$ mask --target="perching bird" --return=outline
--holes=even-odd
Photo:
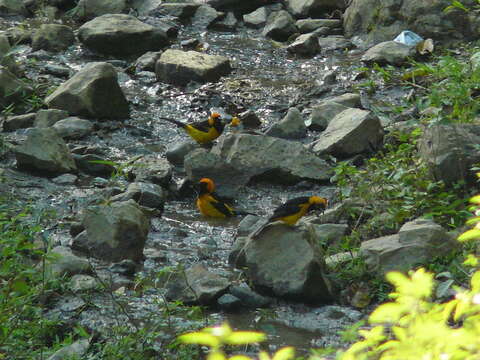
[[[234,210],[231,206],[227,204],[218,198],[218,196],[214,193],[215,189],[215,184],[211,179],[207,178],[201,178],[198,184],[198,188],[199,194],[196,203],[197,207],[202,215],[209,217],[223,218],[236,216],[237,215],[243,215],[252,214],[247,212]]]
[[[221,135],[225,127],[225,123],[223,122],[219,113],[213,112],[207,120],[199,122],[183,123],[177,120],[163,117],[160,117],[160,119],[168,121],[184,129],[186,133],[192,137],[196,141],[200,144],[207,144],[211,142],[217,138]],[[240,124],[240,119],[236,117],[233,117],[230,123],[231,126],[236,126]]]
[[[272,216],[268,220],[268,224],[276,221],[280,221],[286,224],[291,225],[295,225],[299,219],[305,215],[309,212],[315,210],[319,210],[323,211],[327,208],[328,200],[318,196],[311,196],[309,197],[300,197],[289,200],[275,209]]]

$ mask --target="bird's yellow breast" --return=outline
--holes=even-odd
[[[228,216],[215,208],[212,204],[214,202],[218,202],[209,194],[203,194],[198,197],[196,202],[197,206],[197,207],[202,215],[210,217],[222,218],[226,218]],[[233,213],[233,209],[229,209],[232,211]]]
[[[306,214],[310,205],[307,203],[308,204],[303,204],[299,206],[299,211],[291,215],[285,216],[281,218],[277,219],[289,225],[295,225],[300,218]]]
[[[185,131],[196,141],[201,144],[205,144],[210,142],[220,136],[220,134],[213,126],[209,128],[208,132],[202,131],[190,125],[186,125],[185,127]]]

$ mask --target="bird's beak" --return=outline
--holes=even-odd
[[[234,116],[231,121],[230,124],[232,126],[237,126],[241,124],[241,120],[238,117]]]

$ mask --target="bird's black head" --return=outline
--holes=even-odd
[[[207,178],[203,178],[196,184],[196,188],[199,194],[200,195],[209,193],[213,193],[215,189],[215,187],[214,183],[211,179]]]
[[[324,198],[317,196],[311,196],[308,201],[310,205],[308,211],[319,211],[323,212],[326,208],[328,204],[328,200]]]

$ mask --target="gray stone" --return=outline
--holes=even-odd
[[[308,127],[312,130],[321,131],[325,130],[332,119],[343,111],[348,109],[348,107],[340,104],[333,101],[325,101],[318,105],[313,107],[311,114],[307,122]]]
[[[20,145],[15,147],[14,151],[16,158],[18,167],[32,169],[54,173],[62,173],[76,171],[76,166],[71,154],[66,144],[54,129],[44,128],[30,128],[25,141]]]
[[[31,113],[27,114],[14,116],[10,116],[4,121],[3,126],[3,130],[8,132],[9,131],[14,131],[19,129],[32,127],[35,119],[36,114],[34,113]]]
[[[241,120],[241,125],[248,129],[249,128],[257,128],[261,126],[262,122],[257,115],[253,110],[249,109],[237,115]]]
[[[208,305],[214,303],[219,297],[225,293],[230,284],[228,280],[225,278],[209,271],[201,264],[196,264],[185,270],[184,273],[180,274],[167,285],[167,292],[166,297],[170,300],[180,300],[187,304],[195,304]]]
[[[78,178],[76,175],[70,174],[63,174],[52,179],[52,182],[59,185],[74,185]]]
[[[419,141],[419,153],[421,158],[427,165],[433,179],[444,182],[448,185],[452,185],[460,180],[466,180],[473,183],[476,179],[473,171],[471,171],[472,166],[480,162],[480,152],[478,148],[480,141],[480,126],[476,124],[450,124],[446,125],[432,125],[425,128]]]
[[[191,81],[203,83],[206,82],[215,82],[219,80],[221,76],[228,75],[231,71],[230,61],[226,57],[213,55],[209,55],[194,51],[184,51],[172,49],[167,49],[161,56],[156,65],[156,73],[158,81],[179,85],[186,85]]]
[[[140,205],[147,207],[152,208],[163,210],[164,205],[166,198],[165,193],[159,185],[148,183],[140,182],[130,183],[127,188],[126,192],[115,196],[111,198],[111,202],[122,201],[126,201],[132,199]]]
[[[339,113],[329,124],[326,130],[320,134],[318,140],[313,143],[313,151],[317,154],[330,154],[337,157],[346,157],[365,152],[375,150],[381,143],[383,139],[383,130],[379,120],[374,114],[369,111],[351,108]]]
[[[149,71],[154,72],[155,70],[155,65],[157,61],[160,57],[162,52],[154,51],[149,51],[138,58],[135,63],[135,68],[139,71]]]
[[[132,0],[130,3],[132,7],[132,8],[136,10],[139,16],[143,16],[153,14],[155,14],[158,10],[163,5],[163,0]]]
[[[343,9],[346,2],[335,0],[286,0],[287,7],[292,14],[296,17],[318,17],[325,14],[325,12],[337,9]]]
[[[77,167],[79,170],[85,173],[96,176],[101,176],[109,178],[115,173],[116,169],[112,164],[103,163],[106,159],[98,155],[92,154],[78,155],[80,154],[72,154]]]
[[[214,8],[208,5],[200,5],[196,10],[192,19],[192,26],[201,29],[205,29],[211,25],[218,19],[219,19],[222,13],[217,12]]]
[[[252,308],[258,308],[267,307],[273,301],[269,298],[261,295],[255,292],[245,283],[241,283],[240,285],[234,285],[230,286],[229,291],[232,295],[241,300],[243,307]]]
[[[162,186],[168,186],[171,181],[172,177],[172,168],[166,159],[157,155],[147,155],[141,159],[140,164],[132,168],[131,173],[135,176],[135,180],[141,182],[148,182]]]
[[[417,219],[403,225],[398,234],[374,239],[363,242],[360,247],[360,255],[364,258],[369,270],[385,274],[390,271],[407,271],[420,264],[430,263],[435,257],[448,255],[451,252],[459,247],[459,243],[439,225],[430,220],[422,219]]]
[[[68,66],[64,66],[55,64],[46,64],[44,68],[44,72],[58,77],[65,77],[65,78],[69,77],[72,72],[72,71]]]
[[[86,292],[91,291],[98,290],[101,288],[101,284],[94,277],[87,275],[83,275],[77,274],[72,277],[70,281],[70,289],[74,292]]]
[[[4,66],[0,66],[0,108],[5,108],[11,104],[21,101],[23,97],[27,96],[31,94],[32,90],[28,85],[19,79],[9,70]]]
[[[129,116],[129,112],[128,103],[117,81],[117,73],[115,69],[111,64],[103,62],[94,62],[86,65],[71,78],[58,87],[54,92],[45,99],[46,104],[51,108],[62,109],[68,111],[71,115],[75,115],[94,118],[105,118],[112,119],[125,118]]]
[[[42,24],[40,28],[35,31],[32,38],[32,50],[35,51],[42,49],[47,51],[58,52],[63,51],[73,45],[75,41],[75,37],[72,29],[68,26],[57,24]]]
[[[248,14],[243,15],[243,20],[246,26],[254,28],[259,28],[263,27],[266,23],[269,12],[266,7],[261,7]]]
[[[212,28],[223,31],[233,31],[237,28],[238,22],[233,12],[228,12],[225,17],[215,22],[212,26]]]
[[[137,203],[133,200],[123,202],[116,202],[109,205],[100,205],[87,208],[84,213],[83,224],[85,231],[76,236],[73,240],[72,248],[84,252],[93,257],[113,262],[117,262],[127,258],[138,262],[143,260],[143,250],[149,229],[149,219],[142,211]]]
[[[300,139],[306,137],[307,130],[302,114],[297,108],[293,107],[288,110],[287,115],[283,119],[278,122],[273,124],[266,132],[266,135],[287,139]]]
[[[177,3],[165,3],[161,4],[158,8],[158,12],[162,14],[171,15],[169,16],[177,17],[182,20],[187,19],[193,16],[200,5],[201,4],[190,3],[186,2],[182,3],[181,1]],[[150,10],[150,15],[152,12]]]
[[[226,310],[227,311],[233,311],[237,310],[242,307],[242,301],[238,298],[230,294],[224,294],[217,300],[218,306],[222,309]]]
[[[281,10],[279,11],[273,12],[269,15],[267,19],[267,23],[262,32],[262,36],[269,37],[278,41],[285,41],[292,35],[298,31],[295,25],[295,21],[291,15],[285,10]]]
[[[174,143],[167,149],[166,153],[166,157],[168,161],[174,165],[183,166],[185,157],[194,150],[199,148],[201,146],[197,143],[192,141],[185,141],[187,142]]]
[[[294,42],[287,46],[287,50],[291,53],[298,54],[304,56],[313,56],[319,52],[320,48],[317,35],[313,33],[309,33],[307,34],[303,34],[297,37]]]
[[[126,0],[79,0],[77,5],[75,9],[75,16],[76,16],[82,19],[91,19],[102,15],[109,14],[119,14],[123,12],[126,8]]]
[[[58,350],[46,360],[56,360],[77,359],[82,359],[87,352],[90,345],[90,339],[82,339],[76,341],[69,345],[65,346]]]
[[[331,224],[327,223],[325,224],[312,224],[312,227],[314,234],[315,241],[323,247],[331,247],[329,246],[337,247],[339,246],[343,237],[347,232],[350,227],[346,224]]]
[[[83,45],[92,50],[104,54],[122,56],[141,54],[150,51],[157,51],[169,44],[168,34],[162,28],[149,25],[140,21],[132,16],[121,14],[106,14],[98,17],[82,25],[79,29],[78,36]]]
[[[37,112],[35,117],[34,126],[42,128],[50,127],[60,120],[67,118],[69,115],[68,111],[64,110],[56,109],[42,109]]]
[[[329,36],[323,37],[318,37],[318,43],[322,51],[328,51],[341,49],[342,50],[346,49],[350,49],[354,47],[353,43],[351,41],[340,35],[333,35]]]
[[[326,104],[324,103],[330,102],[334,102],[340,104],[344,106],[353,108],[360,107],[361,107],[361,99],[359,94],[355,93],[347,93],[327,99],[319,103],[319,105]]]
[[[28,12],[23,2],[24,1],[14,0],[0,0],[0,16],[16,15],[20,15],[27,16]]]
[[[94,126],[92,122],[88,120],[75,117],[68,117],[57,122],[52,126],[62,138],[67,139],[79,139],[84,137],[92,133]]]
[[[331,286],[324,273],[324,262],[317,245],[312,238],[308,229],[288,226],[283,224],[272,224],[265,227],[251,240],[245,245],[243,251],[245,255],[246,267],[246,274],[255,288],[276,296],[312,303],[319,303],[331,300]]]
[[[19,74],[19,68],[17,64],[15,59],[15,55],[11,51],[12,47],[11,47],[8,35],[6,32],[0,31],[0,65],[5,67],[7,69],[13,74]]]
[[[319,28],[325,27],[330,29],[342,26],[341,20],[337,19],[313,19],[309,18],[309,19],[296,20],[296,25],[299,30],[302,34],[311,32]]]
[[[61,246],[57,246],[50,251],[51,256],[47,259],[45,270],[47,277],[52,278],[70,277],[77,274],[89,274],[91,271],[91,267],[88,261],[73,254],[71,250],[67,247]]]
[[[366,63],[375,63],[382,64],[401,65],[407,61],[407,59],[415,54],[415,47],[409,46],[398,42],[392,41],[385,41],[374,46],[367,50],[367,52],[362,56],[361,60]]]

